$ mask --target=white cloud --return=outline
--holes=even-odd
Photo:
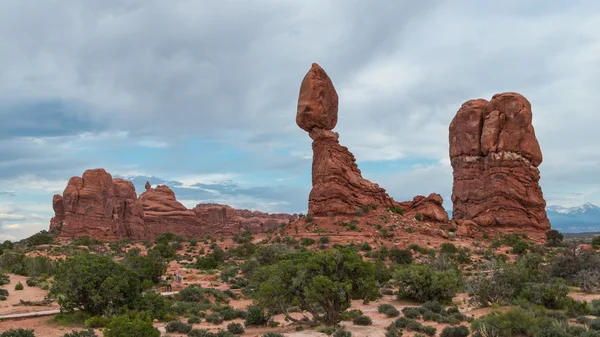
[[[16,214],[14,214],[0,213],[0,220],[22,220],[26,218],[24,215]]]
[[[19,224],[5,224],[7,225],[2,225],[2,228],[6,230],[16,230],[21,228],[21,225]]]

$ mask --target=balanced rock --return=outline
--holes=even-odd
[[[86,235],[103,238],[126,237],[134,239],[140,239],[146,237],[143,209],[137,198],[133,184],[122,179],[115,179],[103,169],[86,170],[82,177],[72,177],[62,195],[53,195],[53,206],[56,216],[51,220],[50,231],[55,232],[60,231],[61,236],[73,237]]]
[[[300,128],[308,132],[313,141],[312,188],[309,197],[308,213],[314,215],[348,215],[355,214],[361,207],[372,205],[388,207],[393,206],[394,202],[384,189],[362,177],[354,156],[347,148],[340,145],[338,139],[338,134],[332,131],[337,122],[338,106],[338,96],[331,80],[322,68],[316,64],[312,64],[311,68],[302,81],[299,95],[296,122]]]
[[[545,202],[539,182],[540,176],[538,168],[542,161],[542,154],[532,124],[532,114],[530,102],[520,94],[514,93],[495,94],[490,102],[483,99],[471,100],[463,104],[449,126],[450,156],[454,179],[452,196],[453,208],[453,218],[470,220],[482,226],[515,227],[527,227],[545,230],[551,227],[545,211]]]

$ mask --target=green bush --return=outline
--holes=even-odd
[[[197,324],[201,323],[201,318],[198,316],[190,316],[192,317],[188,318],[188,324]]]
[[[6,301],[7,299],[7,297],[3,295],[0,295],[0,301]]]
[[[399,268],[394,275],[399,285],[398,296],[399,299],[413,299],[419,301],[425,301],[434,300],[446,303],[451,301],[452,299],[461,288],[462,282],[462,277],[457,270],[451,269],[442,271],[433,269],[428,265],[425,264],[421,265],[409,265]]]
[[[26,282],[27,286],[31,287],[35,287],[37,284],[37,282],[33,279],[29,278],[31,279],[27,279]]]
[[[355,325],[361,325],[365,326],[368,325],[372,325],[372,321],[370,317],[363,315],[359,315],[355,317],[354,316],[353,323]]]
[[[205,257],[198,257],[197,259],[196,266],[198,269],[205,270],[209,270],[217,268],[219,264],[212,256],[209,256]]]
[[[399,314],[399,312],[393,305],[389,304],[382,304],[378,306],[378,312],[381,313],[385,314],[388,317],[397,317]]]
[[[25,243],[29,246],[36,246],[44,244],[50,244],[53,242],[53,238],[47,231],[43,230],[33,235],[28,238],[24,239]]]
[[[140,255],[140,251],[139,248],[134,248],[126,253],[122,263],[128,268],[138,274],[141,282],[148,280],[155,284],[156,284],[161,280],[161,276],[167,271],[167,263],[163,261],[162,257],[155,251],[151,251],[145,256]]]
[[[282,334],[277,332],[268,332],[264,334],[263,333],[262,337],[286,337]]]
[[[600,235],[593,237],[591,242],[592,246],[596,248],[600,247]]]
[[[244,333],[245,331],[243,326],[239,323],[229,323],[227,326],[227,331],[231,332],[233,334],[240,335]]]
[[[465,326],[460,325],[462,326],[451,326],[445,327],[442,331],[440,335],[440,337],[465,337],[469,335],[469,329]]]
[[[330,240],[328,236],[321,236],[319,239],[319,243],[322,244],[328,244]]]
[[[224,319],[219,315],[215,313],[211,313],[205,317],[206,322],[208,322],[217,325],[222,323]]]
[[[301,243],[301,245],[305,246],[309,246],[314,244],[315,242],[316,241],[312,238],[306,237],[307,238],[302,238]]]
[[[266,325],[270,317],[267,316],[263,307],[257,306],[247,306],[247,313],[245,321],[245,326],[261,326]]]
[[[163,296],[155,292],[151,291],[147,291],[136,297],[131,306],[134,310],[135,309],[142,311],[148,311],[153,318],[159,319],[163,320],[170,311],[173,305],[172,299],[166,296]]]
[[[14,289],[17,290],[23,290],[24,288],[23,284],[19,281],[15,286]]]
[[[421,312],[419,308],[415,307],[406,307],[402,309],[402,311],[405,317],[412,319],[417,319],[421,316]]]
[[[522,292],[522,297],[533,303],[545,306],[550,309],[558,309],[561,305],[568,295],[569,288],[562,279],[556,278],[549,283],[533,283],[524,288]]]
[[[55,277],[55,281],[50,292],[54,296],[59,297],[58,302],[64,312],[71,312],[77,309],[92,315],[100,315],[106,313],[114,313],[119,311],[121,307],[129,305],[139,295],[141,286],[138,275],[124,266],[113,261],[108,257],[89,254],[80,254],[67,259],[58,266]]]
[[[87,330],[82,330],[78,331],[72,330],[72,332],[71,333],[67,333],[62,337],[98,337],[95,333],[93,329],[89,329]]]
[[[352,333],[351,332],[346,330],[342,327],[342,328],[336,330],[332,335],[334,337],[351,337],[352,335]]]
[[[438,314],[442,313],[444,309],[442,305],[437,301],[428,301],[423,304],[422,303],[422,308],[424,308],[434,313],[438,313]]]
[[[146,313],[136,313],[138,314],[116,316],[112,318],[108,326],[104,329],[103,334],[104,337],[121,337],[125,336],[132,337],[160,337],[160,331],[153,326],[151,316]]]
[[[107,326],[109,324],[110,320],[107,318],[103,316],[93,316],[85,320],[84,325],[89,328],[103,328]]]
[[[474,321],[471,325],[471,329],[476,337],[495,336],[502,337],[525,336],[534,336],[544,327],[551,325],[551,321],[539,316],[539,313],[532,310],[528,310],[518,307],[502,312],[493,312]]]
[[[34,330],[32,329],[25,329],[19,328],[17,329],[10,329],[2,333],[0,333],[0,337],[35,337]]]
[[[187,333],[191,331],[192,329],[192,325],[179,321],[172,321],[168,323],[167,323],[164,329],[168,332],[172,332]]]
[[[556,230],[549,230],[546,234],[546,245],[550,247],[557,247],[561,245],[565,236]]]
[[[423,218],[422,214],[418,213],[416,213],[414,218],[416,219],[414,220],[421,221],[423,220]]]
[[[0,289],[0,295],[4,296],[8,296],[9,294],[8,290],[4,289]]]
[[[394,247],[389,251],[389,256],[392,261],[396,263],[405,265],[406,264],[410,264],[413,262],[413,258],[411,250],[402,249],[402,250],[396,247]]]

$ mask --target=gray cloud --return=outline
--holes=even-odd
[[[563,189],[600,188],[596,169],[600,155],[595,96],[600,86],[600,35],[600,3],[591,0],[572,3],[557,1],[503,1],[502,6],[474,0],[440,1],[396,1],[377,5],[356,0],[281,2],[276,0],[199,2],[124,1],[109,0],[96,3],[72,1],[57,4],[29,1],[0,3],[0,62],[4,65],[0,83],[0,139],[0,181],[26,174],[52,179],[80,175],[84,168],[116,166],[99,158],[77,156],[66,144],[84,132],[129,132],[121,141],[136,141],[142,136],[155,145],[189,137],[211,137],[250,154],[228,162],[207,160],[201,166],[184,168],[190,173],[279,171],[294,174],[310,169],[310,138],[294,124],[295,106],[300,82],[312,62],[319,62],[331,76],[341,96],[338,130],[342,144],[349,147],[360,162],[415,158],[439,161],[448,157],[448,124],[461,103],[471,98],[490,98],[495,92],[519,91],[533,103],[534,124],[545,158],[541,167],[542,185],[548,197],[559,199]],[[409,199],[415,194],[441,193],[448,201],[451,184],[450,167],[441,165],[408,173],[365,174],[400,200]],[[290,200],[291,205],[306,199],[308,185],[301,191],[285,185],[256,190],[220,185],[220,194],[230,197],[227,188],[246,196],[261,195],[266,199]],[[150,174],[185,169],[174,166],[191,153],[174,148],[172,158],[142,169]],[[181,191],[199,199],[202,192]]]

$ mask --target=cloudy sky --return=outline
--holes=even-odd
[[[600,1],[509,0],[498,3],[478,0],[416,1],[307,0],[197,1],[106,0],[102,1],[0,1],[0,239],[19,239],[48,227],[53,193],[61,193],[70,177],[101,166],[114,175],[134,179],[139,192],[146,181],[169,184],[187,206],[209,201],[272,212],[305,212],[310,188],[311,144],[308,135],[294,124],[299,83],[314,61],[320,64],[332,78],[340,96],[338,131],[341,143],[352,150],[365,177],[380,184],[397,200],[412,199],[413,195],[438,192],[445,198],[448,210],[453,176],[448,157],[448,125],[462,102],[472,98],[491,98],[496,92],[519,91],[532,102],[536,133],[544,154],[541,185],[549,205],[575,206],[587,202],[600,203],[600,137],[597,99],[600,86]]]

